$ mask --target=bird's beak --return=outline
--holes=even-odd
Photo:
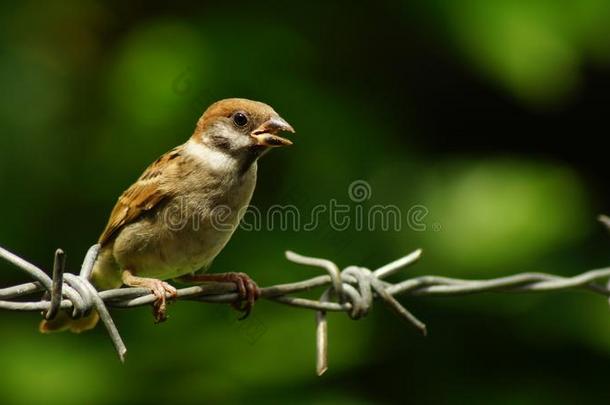
[[[275,117],[265,122],[258,128],[251,133],[251,137],[255,139],[257,145],[272,147],[279,147],[292,145],[291,141],[285,138],[278,136],[277,133],[282,132],[288,132],[293,133],[295,132],[291,125],[281,118],[279,117]]]

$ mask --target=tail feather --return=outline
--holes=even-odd
[[[97,311],[92,311],[90,315],[79,319],[73,319],[65,312],[61,310],[53,320],[42,320],[39,326],[39,331],[46,334],[50,333],[66,331],[68,330],[73,333],[80,333],[94,328],[100,319]]]
[[[92,284],[99,290],[118,288],[122,283],[120,273],[117,265],[112,254],[112,244],[103,249],[99,254],[92,272]],[[97,311],[93,310],[90,315],[79,319],[72,319],[67,312],[61,310],[53,320],[43,320],[39,325],[39,331],[42,333],[51,333],[65,331],[69,331],[75,333],[80,333],[94,328],[100,319]]]

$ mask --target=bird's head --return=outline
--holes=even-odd
[[[268,105],[260,102],[245,99],[233,98],[219,101],[213,104],[207,109],[199,120],[195,132],[192,137],[193,141],[200,143],[219,152],[225,153],[235,157],[259,155],[270,148],[292,145],[291,141],[278,135],[283,132],[294,132],[293,127],[283,119]]]

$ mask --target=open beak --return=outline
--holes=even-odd
[[[291,141],[285,138],[278,136],[277,133],[282,132],[288,132],[293,133],[295,132],[291,125],[278,116],[267,121],[251,133],[251,137],[255,139],[257,145],[272,147],[279,147],[292,145]]]

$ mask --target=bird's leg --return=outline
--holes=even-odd
[[[140,277],[136,276],[129,270],[124,270],[122,273],[122,283],[131,287],[140,287],[149,288],[156,299],[153,305],[153,312],[155,323],[163,322],[167,319],[166,312],[166,295],[169,294],[169,298],[175,298],[177,295],[177,289],[166,282],[157,279]]]
[[[192,274],[183,276],[179,278],[179,281],[190,283],[213,282],[230,282],[235,284],[239,298],[239,301],[231,304],[232,307],[244,314],[240,317],[240,321],[248,317],[255,302],[260,296],[260,290],[256,283],[245,273],[235,272],[227,272],[229,273],[211,274]]]

